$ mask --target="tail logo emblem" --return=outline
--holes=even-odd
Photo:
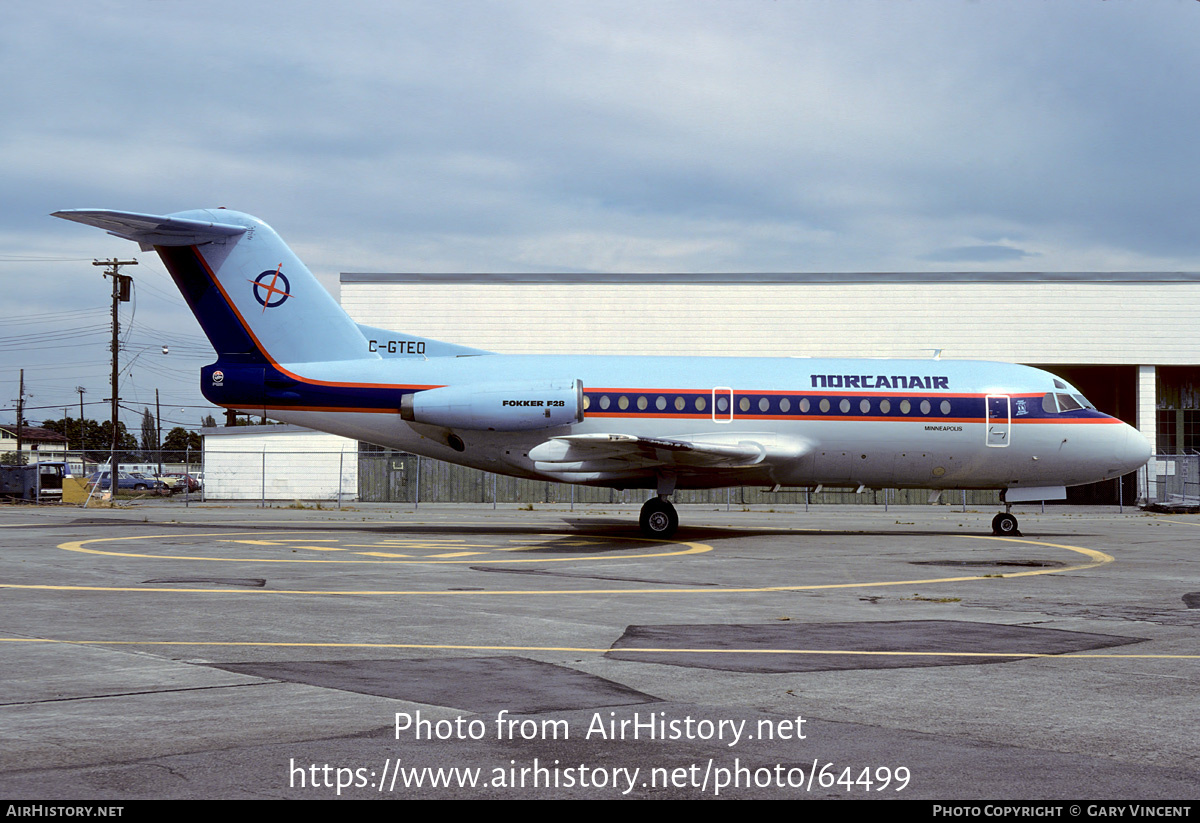
[[[263,313],[268,308],[274,308],[284,303],[290,296],[290,285],[286,276],[281,273],[282,263],[274,271],[268,270],[264,271],[253,280],[253,294],[257,302],[263,306]]]

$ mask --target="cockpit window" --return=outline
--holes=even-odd
[[[1077,410],[1084,407],[1070,395],[1064,394],[1057,394],[1056,397],[1060,411],[1064,412]]]
[[[1094,406],[1082,394],[1048,393],[1042,397],[1042,411],[1051,414],[1074,411],[1086,408],[1094,410]]]
[[[1064,390],[1069,389],[1067,385],[1058,379],[1054,379],[1053,381],[1055,388]]]

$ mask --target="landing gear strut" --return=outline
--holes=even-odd
[[[668,498],[675,490],[677,479],[673,472],[665,471],[656,475],[656,486],[657,496],[646,501],[641,510],[639,522],[642,533],[649,538],[670,539],[678,528],[678,514]]]
[[[645,502],[641,510],[639,523],[642,532],[646,537],[661,539],[668,539],[674,534],[678,527],[678,516],[674,507],[665,496],[651,498]]]

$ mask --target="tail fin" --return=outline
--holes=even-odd
[[[269,225],[247,214],[220,209],[187,211],[165,216],[105,210],[72,210],[55,212],[53,216],[99,227],[116,236],[138,242],[143,249],[157,251],[222,360],[278,364],[380,358],[369,351],[366,339],[353,321]]]

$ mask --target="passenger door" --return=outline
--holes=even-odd
[[[1007,447],[1010,442],[1009,434],[1011,427],[1011,404],[1009,395],[987,395],[986,400],[986,446],[991,447]]]

